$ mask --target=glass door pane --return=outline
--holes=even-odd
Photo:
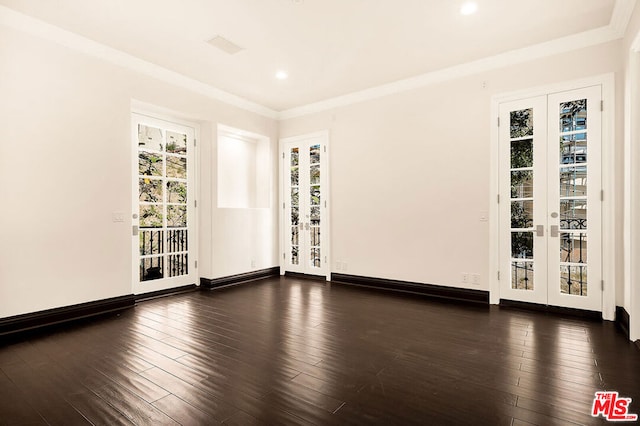
[[[284,267],[286,271],[315,275],[326,275],[328,271],[327,229],[326,210],[327,169],[326,164],[326,135],[288,139],[283,140],[283,194],[285,198],[283,205],[283,228],[285,232],[283,236],[284,251],[283,255]]]
[[[136,292],[140,293],[192,283],[187,281],[195,281],[194,277],[189,277],[190,230],[189,223],[193,217],[193,198],[190,180],[192,173],[193,143],[193,129],[133,114],[137,163],[135,185],[138,196],[134,201],[137,206],[137,214],[134,214],[134,227],[137,217],[137,250],[134,254],[138,270],[134,282],[137,282]]]
[[[546,269],[546,254],[544,242],[540,234],[544,227],[546,200],[543,195],[546,179],[544,142],[546,135],[546,99],[542,97],[500,105],[500,122],[505,124],[500,126],[501,154],[500,178],[501,192],[508,197],[500,205],[501,229],[501,269],[509,272],[500,279],[505,283],[500,297],[537,303],[541,303],[545,297],[544,274],[539,274]]]
[[[500,104],[500,123],[509,123],[499,127],[500,194],[508,195],[506,202],[501,201],[499,206],[500,240],[500,271],[510,271],[500,277],[500,297],[504,299],[598,311],[602,310],[601,295],[601,156],[600,152],[601,138],[600,86],[582,89]]]
[[[601,273],[600,232],[601,222],[600,187],[600,167],[601,162],[600,147],[601,134],[600,87],[593,87],[549,96],[549,180],[554,183],[549,189],[550,225],[554,231],[549,235],[549,268],[548,275],[550,304],[601,311],[601,291],[600,287]]]

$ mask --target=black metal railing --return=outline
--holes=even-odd
[[[515,289],[522,289],[526,290],[533,289],[533,262],[512,262],[513,269],[512,276],[512,286],[515,282]],[[520,286],[521,281],[524,285],[524,287]]]
[[[587,277],[586,252],[587,246],[586,233],[581,232],[579,233],[563,233],[561,239],[561,254],[564,256],[560,259],[564,262],[577,263],[580,265],[564,265],[563,268],[566,268],[566,275],[561,273],[561,288],[563,293],[584,296],[587,292]],[[564,218],[560,220],[561,230],[587,230],[587,218]]]
[[[163,278],[166,274],[170,277],[184,275],[188,274],[188,254],[183,252],[188,251],[188,231],[185,229],[170,229],[166,231],[166,241],[165,238],[165,231],[161,229],[142,229],[140,232],[140,256],[152,256],[141,259],[140,266],[140,280],[145,281]],[[167,258],[167,271],[164,267],[165,257]]]
[[[586,261],[587,245],[586,232],[565,232],[561,234],[560,246],[561,262],[571,263],[575,265],[562,265],[561,278],[561,291],[566,294],[587,295],[587,266]],[[513,261],[512,266],[512,284],[513,288],[529,290],[533,288],[533,263]],[[512,235],[512,256],[526,259],[533,257],[533,243],[532,234],[528,232]],[[560,220],[560,230],[587,230],[587,218],[564,218]],[[532,226],[531,220],[525,220],[524,225]]]

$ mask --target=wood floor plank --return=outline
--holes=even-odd
[[[62,424],[129,425],[133,424],[326,425],[399,424],[549,425],[604,424],[604,419],[589,416],[595,390],[618,390],[621,396],[632,398],[631,412],[640,412],[640,353],[612,323],[491,306],[475,306],[287,277],[276,277],[213,291],[194,292],[145,301],[118,315],[84,321],[0,342],[0,424]]]
[[[221,424],[215,420],[208,414],[193,406],[175,395],[171,394],[154,402],[153,405],[162,411],[176,421],[185,426],[194,425],[212,425]]]
[[[126,389],[114,383],[111,383],[93,391],[94,393],[114,407],[123,414],[136,425],[149,424],[180,425],[161,411]]]
[[[204,390],[203,388],[192,385],[181,379],[159,368],[154,368],[141,373],[143,376],[156,383],[169,391],[176,396],[204,412],[216,421],[221,422],[230,417],[238,411],[238,408],[218,399]]]
[[[46,425],[47,423],[35,409],[29,404],[28,400],[13,383],[6,376],[0,379],[0,425]]]
[[[66,397],[67,401],[77,409],[87,419],[93,424],[97,426],[105,426],[118,425],[127,426],[134,425],[131,420],[107,402],[89,390],[72,394]]]
[[[151,403],[170,394],[168,391],[127,368],[120,365],[107,359],[102,359],[94,364],[94,368],[106,376],[114,382],[128,390],[143,399],[147,402]]]
[[[54,424],[86,425],[90,424],[88,420],[63,398],[54,380],[50,378],[50,374],[55,374],[56,365],[39,364],[35,367],[24,364],[15,364],[8,366],[4,370],[9,378],[15,385],[16,391],[20,393],[29,404],[47,423]]]

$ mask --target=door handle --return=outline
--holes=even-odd
[[[550,237],[554,237],[554,238],[559,236],[559,229],[558,225],[552,225],[550,228]]]
[[[537,225],[536,228],[536,235],[539,237],[543,237],[544,235],[544,225]]]

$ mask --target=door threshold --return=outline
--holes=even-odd
[[[534,311],[563,316],[569,316],[584,319],[602,321],[602,312],[572,308],[549,305],[535,303],[516,301],[504,299],[500,299],[499,308],[510,308],[529,311]]]
[[[319,281],[326,281],[326,277],[323,275],[318,275],[306,274],[297,272],[285,271],[285,276],[294,278],[310,280]]]

